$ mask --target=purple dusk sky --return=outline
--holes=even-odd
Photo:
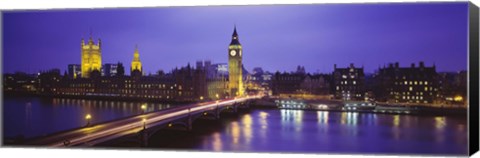
[[[53,68],[60,68],[62,72],[66,70],[68,64],[80,64],[80,38],[88,38],[91,30],[95,39],[101,38],[103,46],[102,51],[103,64],[122,62],[129,71],[135,45],[139,46],[140,57],[145,71],[153,73],[160,69],[168,71],[176,67],[184,66],[188,63],[194,65],[197,60],[210,60],[214,63],[227,63],[228,59],[227,52],[234,26],[236,23],[240,41],[243,46],[243,62],[247,70],[251,71],[256,66],[268,71],[294,71],[299,64],[305,66],[307,72],[331,73],[334,64],[344,68],[352,62],[357,66],[364,66],[366,72],[374,72],[379,66],[393,62],[400,62],[400,66],[409,66],[423,60],[427,66],[436,65],[438,71],[450,71],[467,70],[468,2],[454,3],[350,4],[281,5],[245,6],[175,7],[65,10],[33,11],[8,11],[3,13],[3,71],[8,73],[19,71],[32,73]]]

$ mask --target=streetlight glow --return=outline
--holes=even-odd
[[[146,104],[143,104],[141,105],[142,113],[145,113],[147,108]]]
[[[463,97],[459,95],[454,97],[454,101],[461,102],[459,101],[463,101]]]
[[[89,114],[88,113],[85,117],[85,118],[87,121],[87,125],[85,126],[90,126],[91,115]]]

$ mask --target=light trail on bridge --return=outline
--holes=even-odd
[[[172,120],[190,115],[201,113],[220,107],[229,106],[233,104],[242,102],[262,97],[259,95],[255,96],[250,96],[225,100],[201,103],[173,108],[151,113],[139,115],[132,117],[96,125],[90,127],[86,127],[50,136],[40,139],[34,141],[28,144],[35,145],[45,145],[55,147],[85,145],[89,146],[128,135],[136,133],[142,130],[144,125],[141,120],[146,119],[145,124],[147,127],[167,123]]]

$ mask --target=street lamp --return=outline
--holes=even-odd
[[[147,108],[145,104],[143,104],[142,106],[141,104],[142,113],[145,113],[146,109]]]
[[[87,126],[90,126],[91,115],[89,114],[88,113],[85,117],[85,118],[87,121]]]
[[[146,129],[146,118],[144,118],[142,119],[143,125],[143,129]]]
[[[216,94],[217,101],[219,98],[219,94]]]

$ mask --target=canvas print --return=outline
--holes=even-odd
[[[375,154],[416,155],[447,155],[462,156],[468,153],[468,133],[467,112],[469,107],[467,89],[468,33],[468,2],[444,2],[438,3],[307,4],[288,5],[200,6],[132,8],[26,10],[2,11],[3,55],[2,68],[2,130],[3,146],[46,148],[83,148],[92,149],[201,151],[216,152]]]

